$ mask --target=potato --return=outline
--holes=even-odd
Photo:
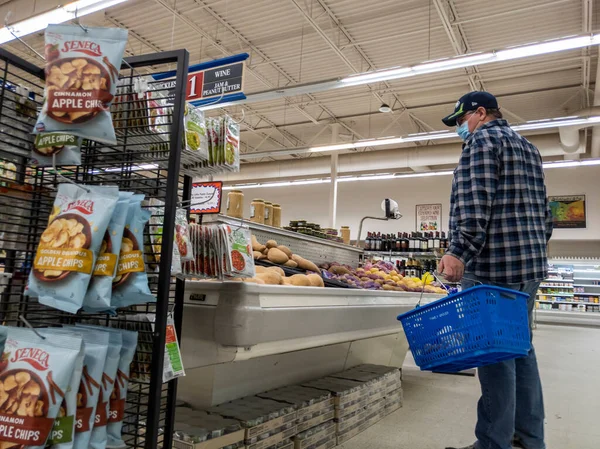
[[[259,273],[263,273],[267,272],[267,268],[262,266],[255,266],[255,270],[257,274]]]
[[[274,240],[268,240],[266,244],[267,248],[271,249],[272,248],[277,248],[278,245],[276,241]]]
[[[267,267],[266,269],[267,273],[268,271],[272,271],[278,273],[280,276],[285,277],[285,273],[284,270],[278,267]]]
[[[266,256],[268,254],[269,248],[268,249],[265,245],[264,248],[261,252],[262,252],[262,254]]]
[[[321,273],[318,267],[312,262],[305,259],[295,254],[291,258],[297,263],[299,268],[317,273]]]
[[[298,266],[298,264],[293,260],[288,260],[284,265],[291,268],[297,268]]]
[[[258,260],[262,260],[267,259],[267,256],[266,255],[261,253],[261,255],[258,259]]]
[[[266,247],[266,246],[259,243],[254,235],[251,235],[252,247],[253,251],[257,251],[262,252]]]
[[[312,286],[317,287],[324,287],[324,282],[322,278],[319,274],[308,274],[307,277]]]
[[[260,273],[256,274],[255,279],[262,280],[265,284],[274,285],[279,285],[282,281],[282,276],[277,273],[273,271],[268,271],[264,273]]]
[[[311,283],[309,279],[306,275],[301,274],[297,274],[290,277],[291,284],[297,286],[307,286],[307,287],[311,286]]]
[[[261,279],[253,278],[254,279],[254,283],[258,284],[262,284],[263,285],[267,283],[265,281]]]
[[[331,266],[328,271],[334,274],[340,275],[351,274],[351,273],[349,270],[342,266]]]
[[[255,260],[260,258],[263,255],[262,252],[258,251],[253,251],[253,257]]]
[[[283,245],[279,245],[277,248],[285,253],[288,257],[289,258],[291,258],[293,253],[292,252],[289,248]]]
[[[274,263],[281,264],[285,264],[289,259],[287,255],[282,251],[275,247],[270,249],[269,249],[267,256],[270,261]]]
[[[292,285],[291,280],[291,278],[289,277],[284,277],[282,280],[282,285]]]

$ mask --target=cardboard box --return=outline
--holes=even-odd
[[[322,390],[330,391],[334,397],[334,404],[337,406],[341,406],[359,399],[369,394],[371,390],[370,387],[363,382],[359,382],[351,380],[332,377],[328,376],[323,378],[307,382],[301,385],[307,387]],[[352,391],[348,393],[347,391]]]
[[[354,428],[351,429],[344,433],[337,436],[337,443],[338,445],[342,444],[365,430],[380,420],[384,416],[381,412],[372,416]]]
[[[403,399],[403,389],[399,389],[386,396],[386,402],[389,403],[395,402],[404,400]]]
[[[266,422],[256,426],[246,429],[245,438],[247,441],[254,437],[275,429],[279,428],[288,423],[296,420],[297,416],[295,411],[288,414]]]
[[[369,402],[369,397],[365,397],[360,399],[356,402],[350,405],[342,406],[337,406],[335,409],[335,418],[338,419],[360,410],[367,406]]]
[[[386,393],[386,394],[391,393],[401,388],[401,380],[399,379],[392,379],[392,380],[385,384],[384,389]]]
[[[336,422],[336,432],[338,435],[343,433],[361,424],[367,417],[369,413],[366,409],[364,409],[350,417],[344,419],[343,417],[341,421]]]
[[[297,410],[297,417],[299,421],[300,419],[306,415],[315,413],[321,411],[328,411],[333,408],[334,404],[334,398],[332,397],[328,399],[311,405],[307,407],[304,407]]]
[[[247,449],[267,449],[279,443],[284,440],[288,439],[297,434],[297,430],[296,425],[281,432],[275,434],[265,439],[252,444],[246,446]]]
[[[334,419],[335,412],[332,405],[329,410],[326,411],[320,415],[309,420],[303,421],[299,421],[297,425],[297,432],[299,433],[316,426],[323,423]]]
[[[284,445],[279,447],[278,449],[293,449],[294,445],[293,441],[290,440],[290,442]]]
[[[403,403],[400,399],[399,401],[391,403],[386,404],[384,411],[385,416],[386,416],[402,407]]]
[[[231,433],[218,438],[213,439],[198,443],[190,443],[173,438],[173,448],[178,449],[220,449],[227,446],[243,442],[245,433],[243,429],[236,432]]]
[[[335,435],[336,427],[332,421],[331,424],[322,430],[308,437],[300,439],[297,435],[294,438],[294,449],[303,449],[308,447],[314,444],[324,440],[331,435]]]
[[[330,449],[336,446],[337,444],[337,440],[335,435],[333,435],[329,440],[316,447],[315,449]]]

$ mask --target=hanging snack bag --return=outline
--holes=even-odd
[[[93,427],[89,444],[89,449],[105,449],[107,444],[108,438],[107,428],[109,413],[109,402],[113,390],[119,364],[122,344],[122,336],[120,332],[107,332],[98,328],[91,328],[86,326],[76,325],[73,332],[91,332],[96,336],[98,332],[108,334],[109,344],[105,363],[103,369]]]
[[[76,415],[80,382],[82,375],[85,352],[85,341],[77,358],[72,375],[57,417],[55,419],[51,433],[46,443],[46,448],[57,449],[72,449],[74,445],[76,421]],[[51,341],[54,335],[73,335],[73,333],[63,328],[38,328],[36,331]],[[74,334],[79,338],[83,338],[81,334]]]
[[[228,264],[232,270],[226,274],[232,277],[238,277],[247,278],[255,276],[255,269],[251,239],[251,232],[249,228],[240,226],[238,227],[232,227],[228,225],[221,225],[225,228],[227,236],[227,248]]]
[[[36,137],[31,157],[33,166],[46,167],[71,165],[77,166],[81,165],[81,138],[71,134],[56,132],[54,133],[39,133]]]
[[[116,275],[113,282],[111,305],[112,310],[117,308],[157,301],[149,289],[147,274],[144,261],[143,248],[144,228],[150,217],[151,213],[147,210],[142,209],[141,205],[144,195],[133,195],[129,204],[128,213],[123,235]]]
[[[203,111],[186,102],[185,107],[184,121],[185,135],[185,150],[197,159],[204,160],[208,160],[208,142],[206,125]]]
[[[138,333],[134,331],[96,326],[77,326],[97,330],[102,332],[113,333],[119,333],[122,338],[122,344],[120,354],[120,359],[111,396],[109,402],[109,409],[107,431],[108,439],[107,448],[117,448],[124,447],[125,444],[121,437],[121,432],[125,410],[125,405],[130,374],[130,368],[137,347],[138,337]]]
[[[240,127],[230,116],[226,116],[224,120],[225,124],[224,128],[225,134],[224,144],[225,148],[225,162],[226,166],[229,171],[239,172],[240,168]]]
[[[81,335],[84,342],[84,357],[82,374],[80,383],[77,392],[77,403],[75,428],[74,449],[88,449],[96,414],[96,410],[102,381],[104,365],[106,361],[109,344],[109,334],[105,332],[88,330],[82,331],[73,327],[64,327],[62,330],[76,334]]]
[[[46,77],[45,98],[43,106],[34,129],[35,134],[46,132],[65,132],[112,146],[117,143],[110,112],[110,107],[116,92],[117,83],[123,54],[127,41],[128,31],[120,28],[96,28],[90,27],[85,30],[77,25],[48,25],[45,32],[46,65],[45,70]]]
[[[151,214],[149,221],[149,231],[152,250],[156,263],[160,263],[162,244],[162,239],[164,219],[164,214],[165,206],[164,202],[155,198],[151,198],[149,201]]]
[[[183,262],[194,260],[194,255],[193,248],[190,241],[189,226],[187,219],[187,213],[185,209],[176,208],[175,229],[175,246],[179,252],[180,260]]]
[[[39,296],[39,303],[74,314],[81,308],[91,277],[94,264],[101,246],[102,240],[118,199],[118,188],[113,186],[80,186],[68,183],[59,185],[48,226],[42,233],[30,275],[26,294],[30,296]]]
[[[93,271],[93,275],[84,299],[83,308],[86,312],[102,312],[110,310],[111,302],[113,280],[115,276],[117,267],[118,256],[120,252],[127,213],[130,201],[133,195],[133,192],[119,192],[119,198],[103,238],[98,256]]]
[[[77,361],[82,351],[82,338],[74,335],[49,335],[43,338],[32,330],[21,328],[10,327],[5,329],[7,337],[2,358],[0,377],[1,388],[0,401],[0,448],[15,448],[42,449],[51,433],[55,419],[58,416]]]

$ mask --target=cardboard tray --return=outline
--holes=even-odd
[[[271,436],[265,439],[252,444],[247,445],[245,449],[267,449],[279,443],[284,440],[288,439],[297,434],[297,430],[296,425],[284,431]]]
[[[244,438],[245,430],[241,428],[241,430],[213,439],[198,443],[190,443],[173,438],[173,449],[220,449],[227,446],[243,442]]]
[[[299,433],[316,426],[323,423],[334,419],[335,412],[332,406],[330,410],[316,417],[306,421],[300,422],[297,425],[297,429],[298,433]]]

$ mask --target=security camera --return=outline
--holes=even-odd
[[[392,199],[386,198],[381,205],[382,210],[385,212],[385,217],[389,219],[398,219],[402,217],[398,209],[398,203]]]

